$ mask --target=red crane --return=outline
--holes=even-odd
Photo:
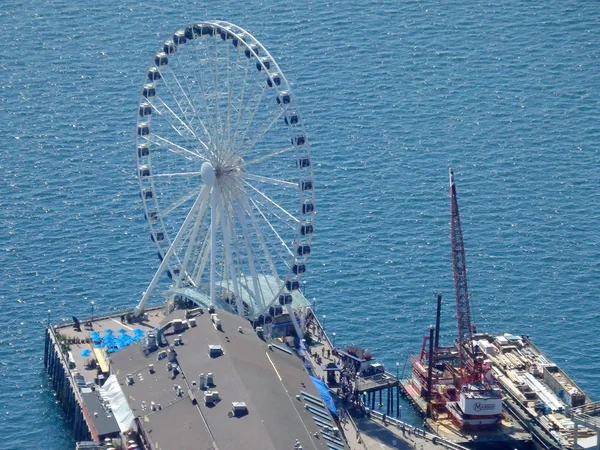
[[[475,331],[471,323],[465,254],[453,170],[450,168],[451,230],[451,243],[458,326],[458,336],[456,347],[439,347],[434,341],[434,330],[430,330],[430,335],[424,339],[420,357],[412,360],[412,376],[406,389],[411,397],[425,397],[428,417],[439,418],[439,414],[444,413],[459,430],[470,431],[500,428],[502,417],[502,393],[495,380],[490,366],[484,362],[484,353],[479,353],[477,345],[473,343]],[[428,353],[425,346],[428,338],[430,346]],[[458,352],[459,368],[456,367],[456,358]],[[442,301],[439,295],[438,304]],[[440,309],[438,305],[438,318]]]
[[[469,295],[467,281],[467,273],[462,233],[453,170],[449,169],[451,212],[451,243],[455,291],[458,328],[458,347],[461,375],[461,381],[465,381],[473,375],[473,367],[468,361],[468,357],[465,353],[465,345],[472,346],[472,328],[470,314]]]

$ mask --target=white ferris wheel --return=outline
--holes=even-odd
[[[140,313],[165,272],[173,281],[166,295],[168,301],[179,296],[202,306],[213,305],[230,310],[251,320],[267,322],[286,308],[292,318],[292,310],[307,306],[301,287],[301,278],[305,273],[313,233],[314,191],[312,165],[308,141],[295,98],[285,77],[272,56],[251,34],[232,24],[220,20],[190,24],[162,44],[153,58],[141,90],[136,133],[138,179],[145,212],[161,263],[135,310]]]

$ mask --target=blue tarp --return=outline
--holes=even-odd
[[[320,396],[328,408],[334,418],[338,418],[338,415],[336,407],[332,397],[326,384],[322,381],[316,377],[310,376],[312,381],[320,395]]]

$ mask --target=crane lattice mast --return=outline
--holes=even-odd
[[[458,327],[458,347],[461,373],[463,378],[469,371],[469,366],[464,348],[465,344],[471,345],[472,339],[472,330],[470,314],[469,295],[467,281],[467,273],[461,225],[457,200],[453,169],[449,169],[450,189],[451,211],[451,241],[454,281]]]

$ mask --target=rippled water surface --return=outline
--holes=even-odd
[[[600,399],[598,350],[599,252],[599,175],[600,13],[595,2],[442,1],[242,2],[135,2],[107,0],[95,7],[79,1],[8,2],[0,11],[0,124],[0,303],[0,430],[5,449],[73,449],[72,437],[49,390],[43,371],[43,329],[48,320],[89,315],[91,299],[102,313],[133,306],[158,265],[142,212],[135,175],[134,136],[135,114],[143,73],[159,43],[189,21],[224,18],[252,32],[277,59],[298,97],[312,145],[318,196],[317,232],[306,289],[339,343],[361,343],[391,367],[419,349],[422,334],[434,319],[434,293],[439,290],[446,294],[442,336],[448,343],[455,334],[452,270],[449,243],[448,167],[455,168],[467,255],[473,319],[479,329],[530,335],[595,401]]]

